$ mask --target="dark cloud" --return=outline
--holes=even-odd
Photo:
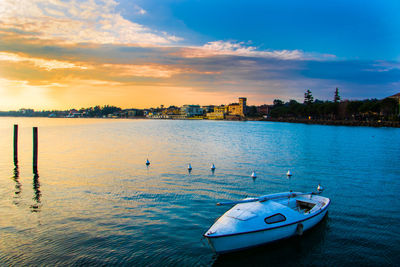
[[[377,65],[377,61],[356,61],[343,61],[321,62],[307,62],[307,68],[301,71],[302,75],[307,78],[314,78],[335,80],[360,84],[375,84],[379,85],[383,84],[387,84],[400,81],[400,69],[396,68],[390,69],[382,69],[382,67]]]

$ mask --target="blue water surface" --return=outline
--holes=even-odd
[[[400,166],[400,129],[384,128],[326,126],[267,122],[78,119],[21,118],[0,118],[0,238],[0,265],[63,265],[200,266],[285,266],[289,265],[340,266],[351,265],[374,266],[395,266],[400,264]],[[247,196],[256,196],[292,190],[301,191],[313,191],[320,182],[325,188],[323,195],[331,199],[328,216],[316,227],[302,236],[245,251],[219,256],[215,255],[201,235],[229,208],[215,206],[217,201],[242,199]],[[32,173],[32,126],[39,126],[39,163],[37,176]],[[17,169],[13,162],[13,124],[19,124],[19,151]],[[290,169],[294,176],[289,181],[284,174]],[[249,176],[254,169],[258,176],[255,180]],[[194,167],[191,173],[186,170],[189,163]],[[213,162],[217,169],[213,174],[210,169]],[[151,163],[148,168],[145,164],[147,157]]]

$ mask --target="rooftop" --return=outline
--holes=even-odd
[[[392,97],[396,98],[400,98],[400,93],[396,93],[398,94],[395,94],[389,97],[394,98]]]

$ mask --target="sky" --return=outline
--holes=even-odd
[[[351,99],[383,98],[400,92],[400,1],[396,0],[345,0],[304,1],[292,0],[273,1],[236,0],[50,0],[0,0],[0,110],[17,110],[21,108],[32,108],[36,110],[66,109],[88,107],[99,105],[112,105],[124,108],[144,108],[185,104],[216,105],[237,102],[237,97],[247,97],[249,105],[271,104],[274,99],[303,101],[304,93],[307,89],[311,90],[315,99],[332,100],[337,86],[342,99]]]

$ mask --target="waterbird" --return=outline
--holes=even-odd
[[[291,171],[289,169],[286,174],[288,177],[291,177],[292,175]]]
[[[256,178],[257,176],[255,171],[253,171],[251,175],[252,178]]]
[[[324,189],[319,183],[317,189],[318,192],[322,192]]]
[[[149,166],[150,164],[150,162],[147,158],[146,163],[146,165]]]
[[[211,169],[213,172],[216,168],[214,164],[214,162],[211,167]]]

